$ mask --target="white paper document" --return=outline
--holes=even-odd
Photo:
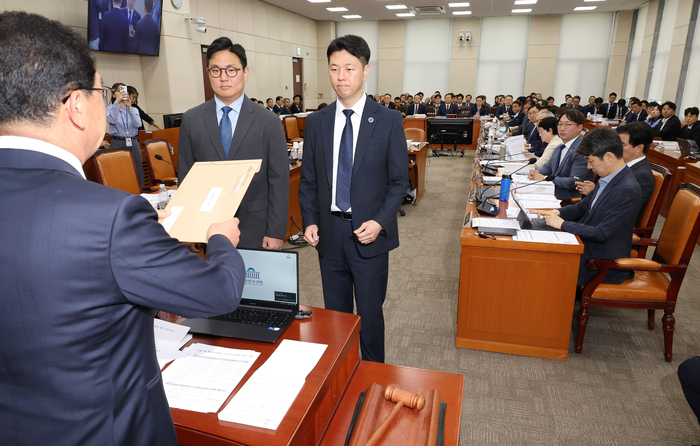
[[[517,194],[519,200],[542,201],[551,201],[560,202],[560,200],[556,198],[556,196],[549,194],[527,193],[517,193]]]
[[[506,138],[506,143],[508,150],[508,152],[511,156],[510,161],[526,161],[528,158],[524,155],[525,147],[525,139],[521,136],[514,136]]]
[[[521,204],[525,207],[529,209],[557,209],[561,208],[560,201],[552,201],[546,200],[548,201],[536,200],[526,200],[520,199]]]
[[[255,426],[262,428],[276,430],[282,420],[293,403],[304,384],[307,376],[319,361],[328,345],[294,341],[286,339],[282,341],[270,358],[261,366],[236,394],[229,403],[218,415],[219,420]]]
[[[513,240],[530,242],[558,244],[579,245],[575,235],[566,232],[548,231],[526,230],[518,230],[516,235],[513,236]]]
[[[513,220],[498,218],[483,218],[479,217],[472,220],[472,227],[479,227],[483,226],[493,228],[517,229],[521,228],[517,220]]]
[[[169,362],[179,357],[183,357],[183,353],[179,349],[192,339],[192,335],[188,333],[189,327],[183,325],[171,323],[160,319],[154,319],[154,331],[157,357],[159,365],[161,369]]]
[[[162,372],[163,382],[169,406],[175,408],[199,412],[217,412],[261,353],[253,351],[232,349],[202,344],[193,344],[184,353],[193,355],[177,359],[166,369]]]

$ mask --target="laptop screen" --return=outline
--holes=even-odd
[[[298,253],[293,251],[258,250],[238,249],[244,261],[246,271],[245,282],[243,289],[242,303],[275,304],[271,306],[288,306],[293,307],[298,305]]]

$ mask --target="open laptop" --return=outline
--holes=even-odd
[[[532,218],[527,208],[524,207],[517,198],[517,194],[512,194],[513,199],[521,211],[518,214],[517,220],[520,225],[521,229],[526,230],[534,230],[555,231],[559,231],[559,230],[546,224],[545,219],[543,218]]]
[[[214,317],[185,319],[182,324],[190,327],[191,333],[204,334],[264,342],[274,343],[294,320],[299,310],[299,291],[298,252],[291,251],[238,249],[244,261],[246,272],[241,302],[234,312]]]
[[[700,150],[697,145],[697,143],[693,140],[688,140],[680,138],[677,138],[679,149],[681,153],[682,157],[690,157],[696,160]]]

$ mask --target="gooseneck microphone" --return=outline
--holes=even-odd
[[[156,160],[162,161],[168,164],[169,164],[177,169],[177,166],[170,162],[164,159],[161,155],[157,154],[154,156]]]

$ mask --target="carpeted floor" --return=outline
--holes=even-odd
[[[455,348],[460,251],[459,236],[465,206],[472,157],[428,158],[426,193],[418,206],[405,205],[406,217],[399,217],[401,247],[391,252],[388,293],[385,305],[387,363],[465,375],[461,430],[461,445],[688,445],[700,443],[700,427],[684,398],[676,374],[677,367],[683,360],[700,354],[700,257],[697,248],[678,300],[674,341],[674,361],[664,362],[661,314],[657,311],[657,327],[653,332],[646,329],[646,311],[592,308],[582,355],[573,353],[573,316],[569,360],[559,361]],[[300,249],[300,291],[302,304],[324,307],[316,250],[306,247]]]

